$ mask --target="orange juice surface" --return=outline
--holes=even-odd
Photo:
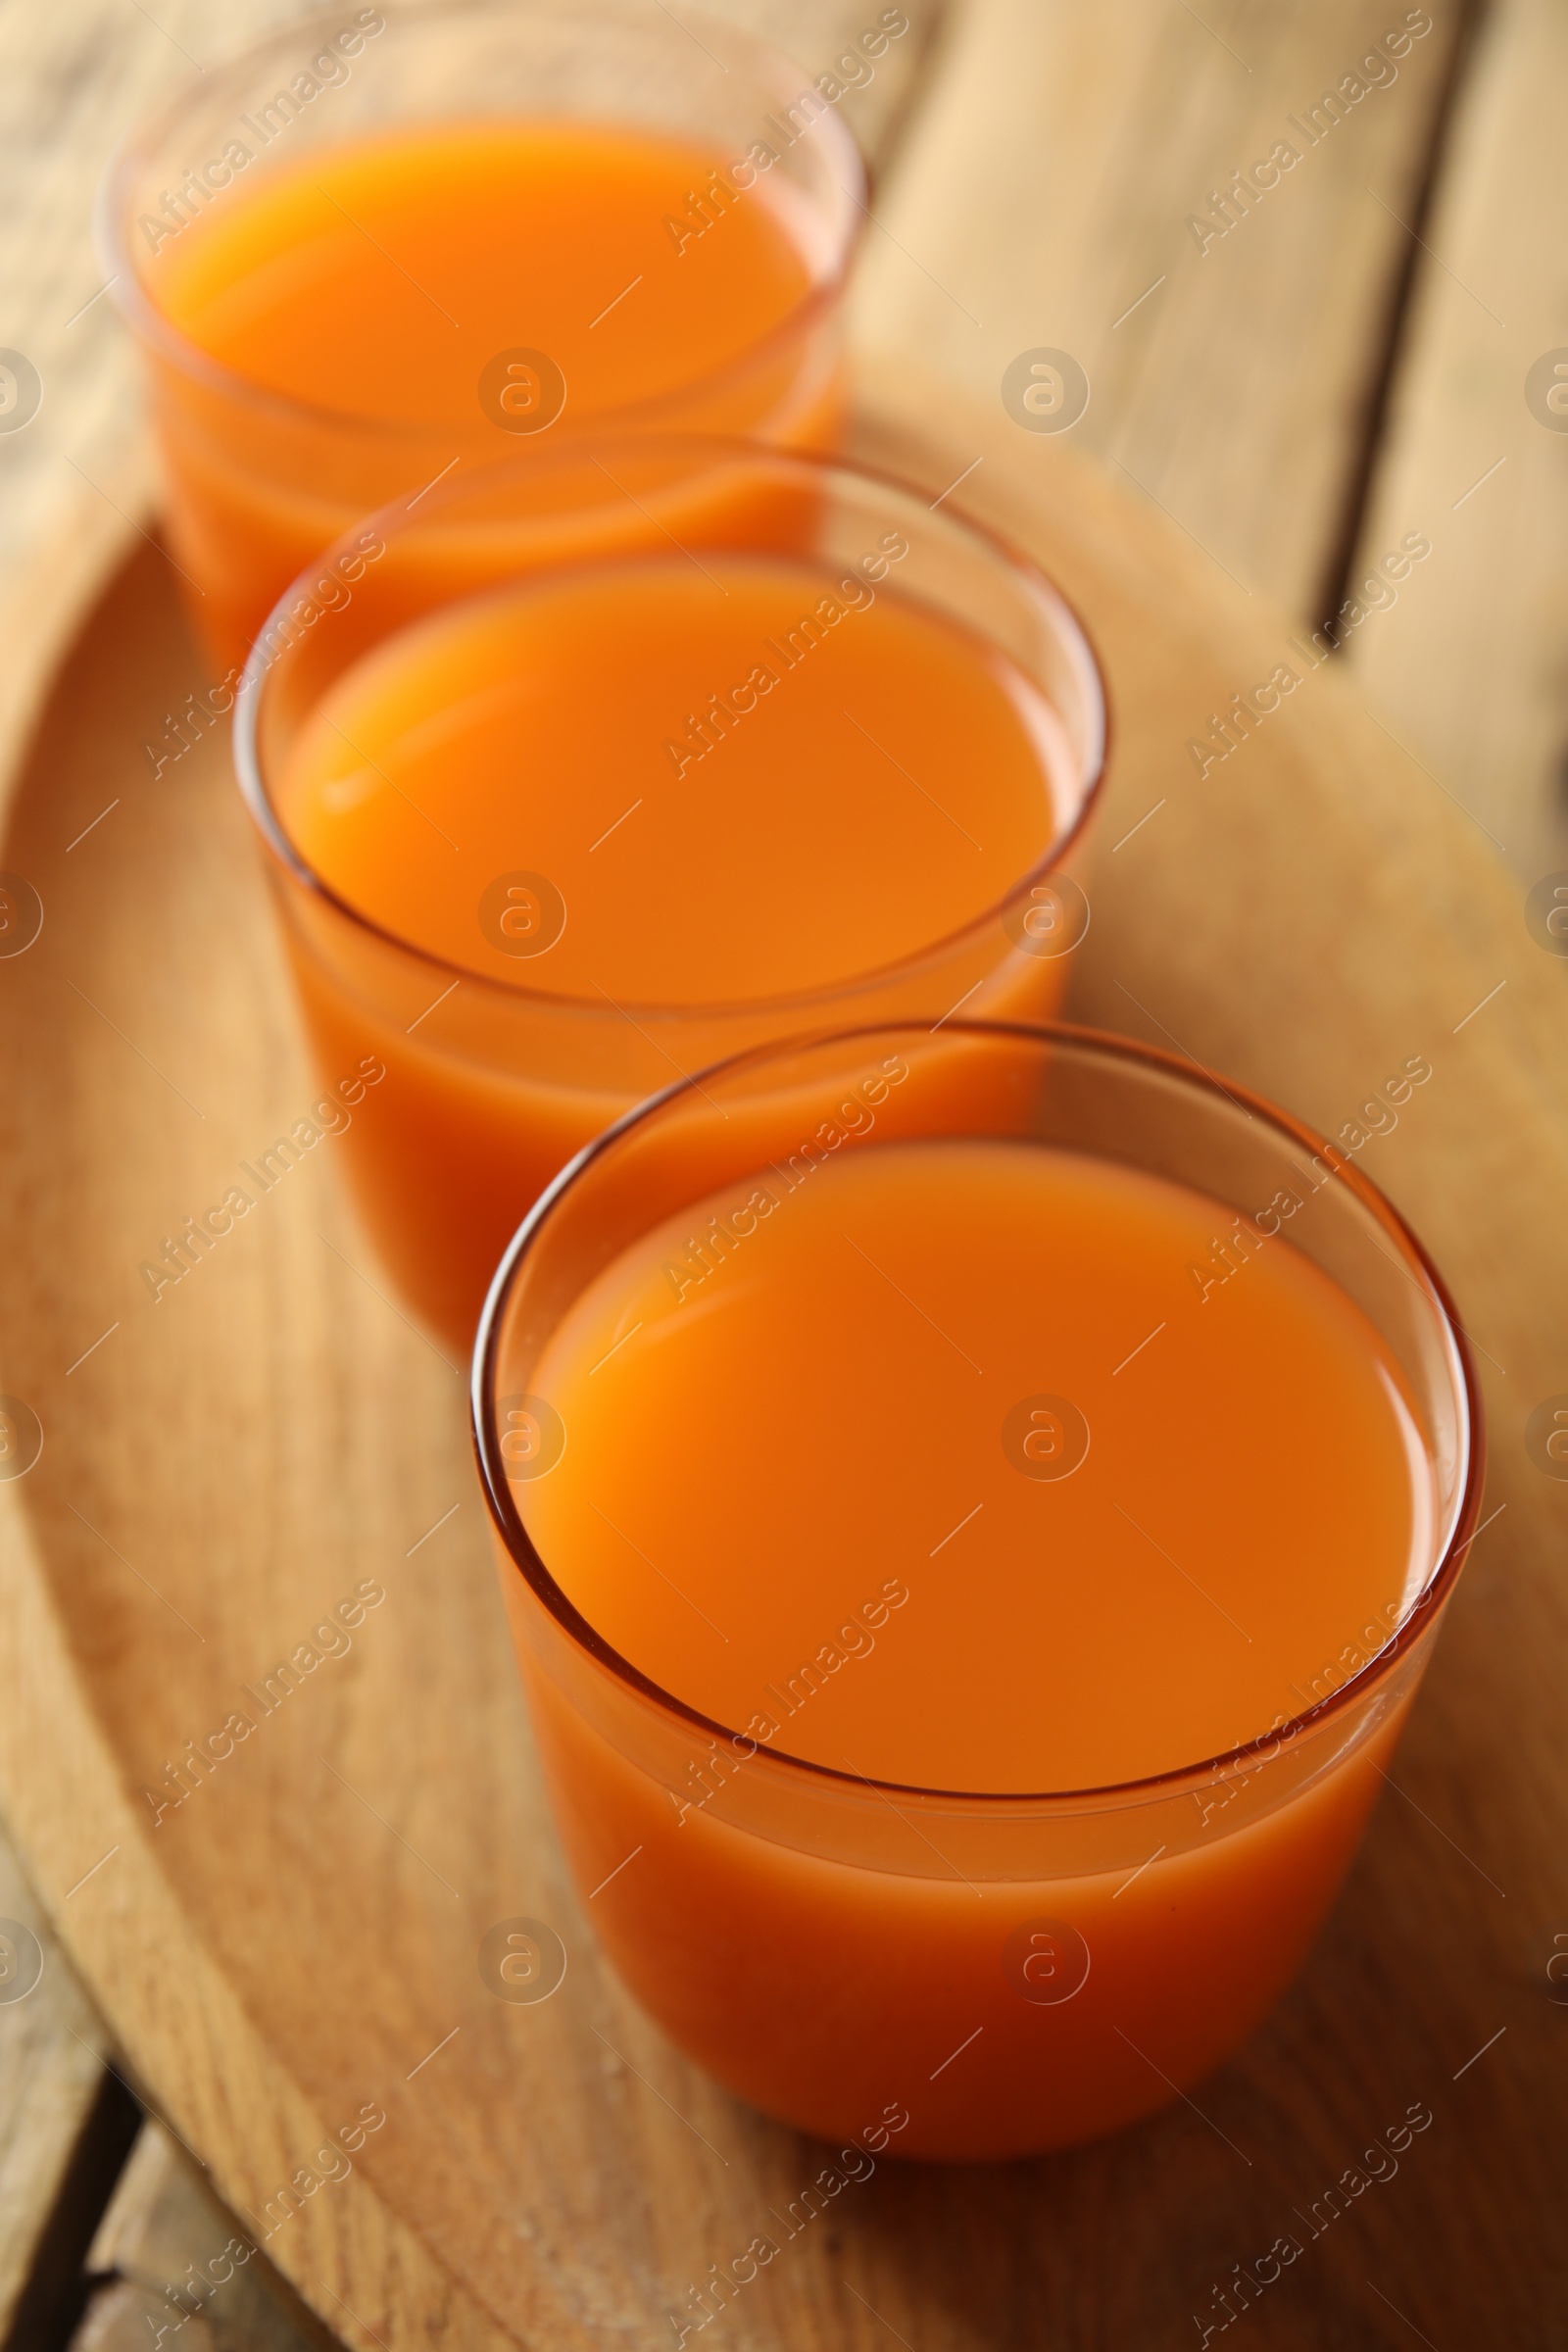
[[[714,1004],[779,997],[874,973],[976,922],[1043,857],[1060,826],[1051,773],[1061,736],[1054,714],[1007,658],[932,610],[863,576],[796,559],[706,552],[701,565],[676,553],[592,568],[482,596],[410,626],[344,674],[304,727],[274,792],[280,821],[316,872],[356,910],[435,957],[509,985],[610,1004]]]
[[[768,1166],[652,1235],[598,1275],[555,1334],[529,1384],[559,1413],[565,1449],[549,1473],[514,1487],[532,1542],[578,1610],[632,1665],[693,1708],[802,1759],[889,1782],[970,1792],[1090,1789],[1195,1765],[1299,1713],[1335,1682],[1346,1643],[1368,1655],[1396,1625],[1429,1555],[1433,1505],[1417,1431],[1390,1357],[1363,1313],[1281,1233],[1219,1284],[1210,1246],[1229,1220],[1216,1201],[1149,1174],[1020,1142],[861,1143],[801,1175]]]
[[[574,421],[656,399],[710,374],[757,345],[800,305],[829,265],[813,244],[812,218],[779,173],[730,200],[705,232],[691,196],[727,158],[685,143],[594,123],[504,122],[410,126],[311,154],[250,184],[242,177],[159,249],[146,277],[166,318],[192,343],[252,384],[319,409],[387,422],[466,424],[480,416],[480,377],[500,354],[520,349],[543,353],[564,379],[564,416]],[[511,379],[512,416],[537,392],[522,373]]]

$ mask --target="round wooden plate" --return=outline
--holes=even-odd
[[[1568,1815],[1558,1750],[1568,1636],[1559,1558],[1568,1493],[1525,1448],[1526,1416],[1568,1381],[1561,969],[1527,929],[1520,891],[1350,694],[1164,520],[1042,438],[899,375],[868,392],[859,450],[941,490],[978,458],[959,498],[1034,551],[1081,605],[1111,677],[1116,759],[1073,1006],[1079,1016],[1173,1043],[1340,1133],[1410,1055],[1434,1074],[1360,1152],[1444,1263],[1480,1350],[1494,1418],[1491,1511],[1369,1844],[1301,1982],[1238,2060],[1186,2103],[1111,2144],[993,2173],[893,2166],[831,2187],[808,2222],[797,2202],[831,2155],[731,2103],[660,2039],[602,1966],[544,1813],[467,1449],[464,1378],[403,1319],[340,1195],[329,1136],[156,1303],[137,1269],[311,1106],[308,1072],[221,729],[155,772],[145,749],[202,678],[160,554],[141,545],[108,585],[56,683],[12,801],[2,864],[38,894],[42,932],[0,963],[0,1102],[5,1129],[0,1386],[38,1417],[42,1457],[0,1489],[4,1590],[0,1767],[6,1807],[55,1917],[140,2081],[264,2247],[331,2326],[355,2343],[676,2346],[709,2308],[691,2293],[762,2234],[781,2250],[709,2324],[739,2347],[1173,2343],[1223,2315],[1212,2289],[1290,2232],[1303,2249],[1267,2289],[1270,2345],[1404,2343],[1407,2320],[1442,2342],[1548,2342],[1541,2267],[1558,2234],[1559,2135],[1547,2083],[1568,2034],[1545,1977],[1556,1930],[1568,1936]],[[535,2006],[495,1998],[477,1965],[485,1932],[520,1915],[552,1923],[570,1956],[561,1990]],[[264,1678],[367,1589],[385,1595],[267,1712]],[[1417,2103],[1434,2118],[1389,2178],[1314,2202]],[[238,1710],[256,1727],[175,1805],[170,1768]],[[1254,715],[1227,759],[1209,724],[1241,695]],[[1300,681],[1261,718],[1253,692],[1285,663]]]

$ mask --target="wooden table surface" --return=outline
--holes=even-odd
[[[1361,0],[1102,0],[1092,11],[1047,0],[956,0],[943,12],[906,0],[912,28],[847,109],[876,167],[876,199],[853,307],[858,339],[889,365],[952,378],[997,417],[1004,369],[1042,347],[1071,353],[1092,388],[1072,440],[1157,506],[1234,593],[1286,611],[1304,636],[1339,615],[1333,663],[1428,775],[1431,841],[1447,843],[1459,812],[1481,861],[1466,869],[1419,834],[1376,838],[1386,887],[1430,894],[1429,952],[1468,972],[1475,942],[1510,922],[1525,945],[1528,891],[1568,861],[1568,430],[1526,380],[1568,340],[1567,18],[1548,0],[1412,10]],[[0,338],[39,368],[44,406],[24,431],[0,435],[0,606],[8,661],[0,684],[0,771],[18,772],[61,657],[116,561],[156,519],[130,355],[94,265],[85,220],[102,155],[166,85],[297,9],[234,0],[70,0],[70,14],[12,0],[0,12],[3,299]],[[23,1922],[45,1946],[43,1979],[24,2002],[0,2001],[0,2341],[20,2346],[149,2344],[172,2317],[165,2291],[220,2226],[194,2158],[133,2105],[116,2054],[8,1848],[0,1852],[0,1918]],[[1518,1145],[1495,1106],[1518,1100],[1518,1135],[1566,1135],[1553,960],[1543,954],[1468,1047],[1498,1064],[1472,1164],[1494,1168],[1500,1225],[1488,1244],[1520,1298],[1564,1263],[1544,1224],[1507,1225]],[[1528,1411],[1568,1380],[1559,1305],[1541,1297],[1535,1342],[1492,1387],[1495,1448],[1534,1512],[1532,1546],[1508,1556],[1537,1606],[1561,1611],[1563,1494],[1530,1469],[1520,1442]],[[1568,2342],[1561,2244],[1511,2242],[1479,2179],[1472,2269],[1496,2268],[1497,2343]],[[241,2291],[181,2330],[180,2343],[264,2347],[320,2338],[315,2323],[258,2264]],[[1152,1009],[1103,996],[1078,1009],[1145,1036],[1187,1035],[1199,911],[1165,902],[1151,870],[1142,919],[1171,925],[1171,989]],[[1488,1851],[1488,1805],[1417,1743],[1410,1801],[1430,1823],[1379,1820],[1382,1839],[1441,1837]],[[722,13],[768,29],[814,71],[874,13],[845,0],[737,0]],[[1458,2341],[1442,2334],[1443,2301],[1390,2318],[1371,2282],[1329,2342]],[[1509,1925],[1522,1998],[1544,2000],[1552,1903]],[[1391,606],[1356,593],[1369,568],[1412,533],[1431,544]],[[1216,209],[1228,181],[1286,141],[1298,157],[1252,208]],[[1471,1615],[1524,1606],[1487,1555],[1462,1588]],[[1336,979],[1399,1004],[1399,986],[1352,940]],[[1233,795],[1214,809],[1214,872],[1250,817]],[[1560,2189],[1568,2176],[1562,2137],[1522,2115]],[[1561,1821],[1560,1755],[1541,1743],[1542,1805]],[[1259,2343],[1318,2342],[1264,2312],[1248,2320]],[[1444,1167],[1409,1159],[1410,1187],[1431,1193]],[[1207,1008],[1204,1053],[1225,1054],[1225,1020]],[[1512,1694],[1505,1679],[1486,1688],[1504,1730]],[[1309,1027],[1334,1000],[1303,995],[1297,1017]],[[1020,2307],[1009,2341],[1045,2349]],[[1250,1076],[1240,1017],[1228,1064]],[[1332,1121],[1336,1102],[1298,1101],[1305,1114]],[[1555,1908],[1568,1933],[1568,1862]],[[1424,1964],[1443,1982],[1442,1938]]]

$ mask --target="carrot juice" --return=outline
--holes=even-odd
[[[169,491],[171,543],[214,656],[238,662],[292,575],[361,514],[459,464],[482,463],[540,434],[616,416],[824,446],[837,435],[841,394],[832,314],[849,240],[858,168],[846,130],[833,117],[788,137],[771,55],[735,35],[710,60],[664,17],[564,24],[558,12],[467,4],[397,15],[362,10],[294,81],[282,78],[290,43],[276,39],[227,74],[228,93],[197,92],[182,144],[157,176],[133,149],[112,188],[109,241],[129,310],[147,339]],[[714,91],[724,65],[739,86],[720,103]]]
[[[490,589],[398,629],[337,676],[298,729],[272,785],[271,808],[293,853],[335,904],[419,958],[417,984],[389,1018],[367,985],[304,949],[295,961],[318,1056],[335,1068],[348,1039],[384,1059],[389,1075],[354,1161],[364,1210],[400,1287],[435,1330],[466,1350],[494,1266],[521,1214],[556,1170],[633,1100],[715,1057],[717,1007],[744,1039],[798,1025],[803,1002],[888,984],[937,943],[966,942],[976,968],[941,962],[914,986],[933,1020],[966,993],[1021,1011],[1050,1009],[1066,964],[1015,945],[993,916],[1071,828],[1078,786],[1063,722],[1031,677],[998,646],[898,586],[910,543],[891,528],[851,565],[784,552],[665,551]],[[594,1044],[607,1023],[641,1058],[622,1074]],[[474,1027],[511,1014],[524,1026],[511,1047]]]
[[[681,2044],[744,2097],[801,2127],[908,2154],[1002,2157],[1091,2138],[1157,2108],[1231,2051],[1282,1990],[1337,1888],[1409,1699],[1409,1673],[1352,1724],[1334,1712],[1357,1673],[1394,1657],[1430,1582],[1446,1506],[1419,1397],[1396,1343],[1292,1233],[1340,1247],[1308,1171],[1250,1216],[1168,1174],[1026,1133],[961,1133],[962,1039],[875,1054],[805,1149],[743,1166],[743,1140],[724,1136],[725,1181],[697,1194],[689,1135],[653,1156],[654,1110],[636,1183],[654,1199],[696,1193],[617,1249],[588,1244],[592,1157],[579,1164],[581,1285],[545,1266],[555,1314],[493,1300],[479,1409],[512,1510],[502,1572],[559,1821],[595,1928],[632,1990]],[[743,1131],[765,1113],[718,1076],[715,1108]],[[572,1209],[570,1179],[533,1224],[537,1248]],[[1044,1059],[1033,1079],[1070,1098],[1077,1074]],[[981,1095],[1001,1105],[996,1069],[971,1056]]]
[[[1202,1313],[1191,1275],[1226,1221],[1213,1200],[1149,1175],[1036,1147],[979,1140],[897,1145],[839,1157],[795,1181],[758,1169],[737,1229],[733,1187],[647,1237],[576,1299],[534,1377],[571,1436],[559,1471],[527,1488],[525,1524],[573,1604],[622,1655],[704,1716],[762,1725],[797,1756],[907,1786],[997,1791],[1090,1788],[1151,1777],[1234,1746],[1299,1709],[1311,1674],[1371,1620],[1390,1626],[1402,1614],[1410,1566],[1429,1549],[1431,1498],[1411,1478],[1421,1450],[1392,1364],[1366,1318],[1298,1251],[1270,1248]],[[854,1639],[857,1608],[869,1592],[899,1613],[875,1641]],[[881,1654],[874,1671],[840,1673],[837,1632]],[[1013,1432],[1010,1408],[1039,1390],[1063,1397],[1024,1412]],[[678,1593],[647,1565],[679,1561]]]

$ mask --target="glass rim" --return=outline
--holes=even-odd
[[[785,1776],[806,1775],[806,1786],[844,1793],[858,1790],[1006,1818],[1047,1808],[1054,1812],[1103,1810],[1177,1794],[1191,1782],[1259,1765],[1386,1683],[1451,1592],[1478,1525],[1486,1469],[1486,1444],[1479,1384],[1470,1346],[1447,1287],[1422,1243],[1385,1194],[1325,1137],[1255,1092],[1158,1047],[1080,1024],[966,1021],[945,1024],[945,1034],[1014,1038],[1158,1071],[1211,1101],[1221,1098],[1321,1157],[1406,1254],[1405,1271],[1429,1291],[1452,1353],[1463,1480],[1432,1568],[1386,1642],[1335,1690],[1283,1723],[1211,1756],[1132,1780],[1083,1788],[1035,1791],[950,1789],[844,1771],[755,1740],[751,1744]],[[569,1641],[633,1693],[706,1738],[744,1742],[750,1738],[681,1700],[617,1651],[567,1597],[529,1538],[505,1473],[494,1410],[499,1341],[516,1277],[558,1200],[630,1131],[658,1116],[669,1103],[744,1067],[816,1047],[933,1033],[923,1023],[894,1020],[846,1031],[812,1032],[753,1048],[675,1082],[635,1105],[585,1146],[553,1179],[521,1221],[496,1271],[481,1315],[470,1364],[470,1429],[481,1489],[508,1559]]]
[[[249,43],[216,67],[183,78],[166,101],[140,118],[113,148],[100,178],[93,206],[93,238],[116,309],[147,345],[208,390],[275,419],[388,445],[419,445],[471,429],[440,419],[398,421],[328,407],[274,391],[228,367],[179,330],[148,292],[129,243],[130,184],[142,154],[157,137],[173,128],[194,99],[214,86],[214,78],[233,77],[280,50],[292,55],[307,24],[297,21]],[[837,149],[832,182],[848,203],[843,220],[835,224],[833,267],[763,335],[694,381],[604,413],[603,423],[657,431],[660,418],[760,366],[842,299],[867,220],[868,182],[858,142],[833,107],[810,122]],[[782,87],[803,73],[782,50],[699,8],[690,9],[710,35]],[[523,9],[573,24],[637,23],[658,29],[661,17],[641,0],[523,0]],[[405,23],[485,13],[516,13],[517,0],[378,0],[386,30]]]
[[[966,533],[1044,612],[1087,691],[1096,730],[1073,815],[1003,896],[973,917],[884,964],[813,986],[758,997],[606,1003],[483,972],[417,945],[357,907],[326,882],[293,842],[272,804],[259,740],[263,697],[276,656],[268,650],[269,635],[318,574],[370,528],[386,539],[433,486],[393,500],[352,525],[288,585],[268,615],[247,658],[233,705],[232,751],[240,796],[270,851],[293,879],[351,926],[438,976],[485,991],[492,1003],[603,1019],[629,1011],[652,1019],[699,1021],[798,1012],[804,1021],[826,1017],[832,1005],[888,986],[978,939],[1057,871],[1080,842],[1103,796],[1114,728],[1105,671],[1088,625],[1061,588],[1032,558],[959,505],[944,507],[945,524]],[[488,485],[539,480],[542,470],[583,461],[592,444],[609,444],[640,452],[691,450],[719,465],[727,459],[794,468],[813,477],[842,475],[926,508],[920,487],[884,468],[823,453],[798,451],[729,435],[690,434],[649,435],[583,427],[540,457],[508,458],[469,475],[454,474],[425,511],[425,517]],[[549,564],[514,578],[563,578],[617,560],[591,553],[579,561]],[[484,581],[430,608],[432,614],[508,584]],[[416,626],[431,613],[416,613],[398,626]]]

